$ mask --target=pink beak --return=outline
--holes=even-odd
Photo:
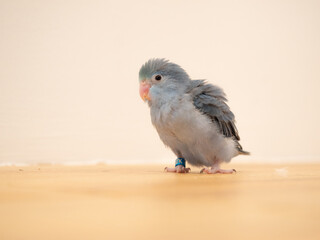
[[[142,100],[146,101],[147,100],[151,100],[149,94],[149,90],[151,86],[151,85],[147,83],[144,81],[140,83],[140,85],[139,92],[142,99]]]

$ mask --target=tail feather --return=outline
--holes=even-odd
[[[237,143],[236,147],[238,151],[239,155],[250,155],[250,152],[246,151],[244,151],[242,147],[238,141],[236,141],[236,145]]]
[[[242,155],[250,155],[251,153],[247,151],[241,150],[238,149],[239,154]]]

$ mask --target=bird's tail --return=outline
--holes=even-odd
[[[238,150],[239,154],[242,155],[250,155],[251,153],[247,151],[245,151],[241,149],[242,150]]]
[[[243,150],[242,147],[238,141],[236,141],[236,144],[238,145],[236,145],[239,155],[250,155],[250,152],[246,151]]]

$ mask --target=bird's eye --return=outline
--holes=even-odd
[[[160,81],[162,78],[162,76],[160,75],[156,75],[155,78],[155,80]]]

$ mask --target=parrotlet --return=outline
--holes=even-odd
[[[151,120],[159,135],[164,144],[170,148],[177,157],[176,163],[174,168],[164,168],[169,172],[187,173],[191,170],[185,166],[185,162],[198,167],[205,167],[199,172],[208,174],[221,173],[233,173],[236,169],[221,169],[219,164],[230,162],[232,158],[240,154],[248,155],[250,153],[243,150],[239,143],[240,137],[235,124],[235,117],[227,104],[227,99],[223,90],[219,87],[209,83],[204,80],[191,80],[189,76],[182,67],[165,59],[157,59],[149,59],[141,68],[139,72],[139,80],[140,86],[139,90],[141,98],[148,103],[150,110]]]

